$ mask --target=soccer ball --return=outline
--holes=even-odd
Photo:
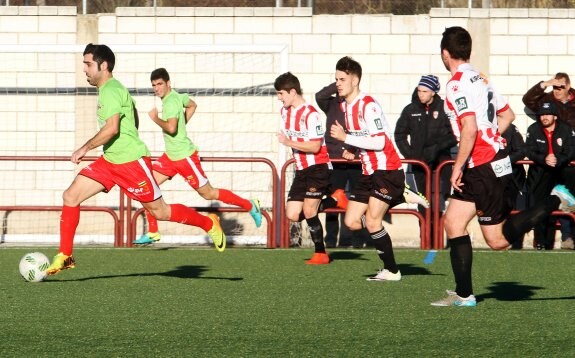
[[[24,255],[20,261],[19,265],[19,269],[20,273],[25,280],[29,282],[40,282],[47,276],[46,271],[50,264],[49,258],[42,253],[38,252],[32,252]]]

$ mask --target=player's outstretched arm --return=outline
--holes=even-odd
[[[98,132],[95,136],[90,139],[81,147],[74,152],[71,157],[71,161],[76,164],[78,164],[86,154],[87,152],[91,150],[107,143],[115,136],[119,133],[120,115],[119,113],[107,119],[106,123]]]
[[[183,107],[185,108],[185,114],[186,124],[187,124],[195,112],[197,108],[197,105],[195,101],[194,101],[190,98],[187,106]]]
[[[148,112],[149,118],[160,127],[161,127],[163,131],[171,135],[173,135],[177,133],[177,125],[178,121],[176,117],[167,119],[165,121],[159,117],[157,108],[154,107],[153,109]]]

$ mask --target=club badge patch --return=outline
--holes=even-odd
[[[456,99],[455,103],[457,107],[458,111],[462,111],[468,108],[468,106],[465,97],[460,98]]]

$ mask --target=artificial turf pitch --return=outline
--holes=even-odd
[[[395,253],[404,279],[399,282],[369,282],[364,279],[381,267],[374,250],[331,250],[333,263],[323,266],[309,266],[304,263],[311,255],[311,249],[268,250],[231,248],[220,254],[211,249],[195,248],[153,248],[131,249],[77,248],[74,254],[78,266],[38,283],[25,283],[18,273],[18,261],[26,252],[41,251],[50,257],[57,252],[54,248],[0,248],[0,335],[0,357],[74,356],[79,357],[445,357],[574,357],[575,309],[575,252],[495,251],[474,251],[474,286],[479,305],[475,308],[431,307],[429,302],[442,298],[453,285],[448,251],[440,251],[432,264],[423,264],[427,251],[399,249]]]

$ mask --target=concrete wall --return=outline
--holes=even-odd
[[[74,7],[0,7],[0,46],[57,44],[84,46],[87,42],[104,43],[113,48],[125,45],[165,44],[198,46],[229,45],[287,45],[289,57],[287,68],[299,77],[307,99],[313,102],[314,93],[333,80],[335,63],[341,56],[350,55],[363,65],[362,90],[375,96],[383,106],[387,119],[393,127],[403,107],[409,103],[412,91],[422,74],[437,74],[443,86],[449,77],[439,57],[439,41],[445,27],[460,25],[470,30],[475,41],[471,62],[491,77],[497,87],[508,99],[517,116],[516,124],[524,134],[531,121],[523,112],[522,95],[534,83],[551,78],[558,71],[574,74],[575,44],[574,9],[432,9],[429,14],[408,16],[378,15],[312,15],[310,8],[118,8],[114,14],[78,15]],[[96,131],[94,116],[95,96],[5,95],[7,88],[54,88],[86,86],[79,54],[3,53],[0,62],[0,74],[3,80],[0,96],[0,155],[68,155]],[[266,157],[279,164],[284,156],[275,139],[278,103],[273,96],[234,98],[196,98],[199,108],[190,132],[205,156],[229,155]],[[27,163],[0,162],[0,196],[2,205],[30,203],[60,205],[60,194],[74,176],[73,166],[63,163]],[[222,187],[229,187],[247,196],[261,196],[265,206],[271,205],[271,195],[265,168],[239,164],[231,171],[229,165],[207,164],[205,168],[213,182]],[[114,75],[129,87],[149,87],[147,75],[153,68],[164,66],[171,70],[181,64],[169,62],[169,57],[156,56],[153,61],[127,56],[118,59]],[[137,98],[142,119],[141,135],[156,155],[163,150],[160,130],[147,120],[146,112],[155,102],[149,95]],[[172,191],[166,190],[168,202],[176,198],[189,188],[175,183]],[[101,195],[92,200],[94,204],[113,205],[117,197]],[[187,74],[196,87],[202,87],[195,72]],[[257,81],[272,82],[278,73],[271,73]]]

